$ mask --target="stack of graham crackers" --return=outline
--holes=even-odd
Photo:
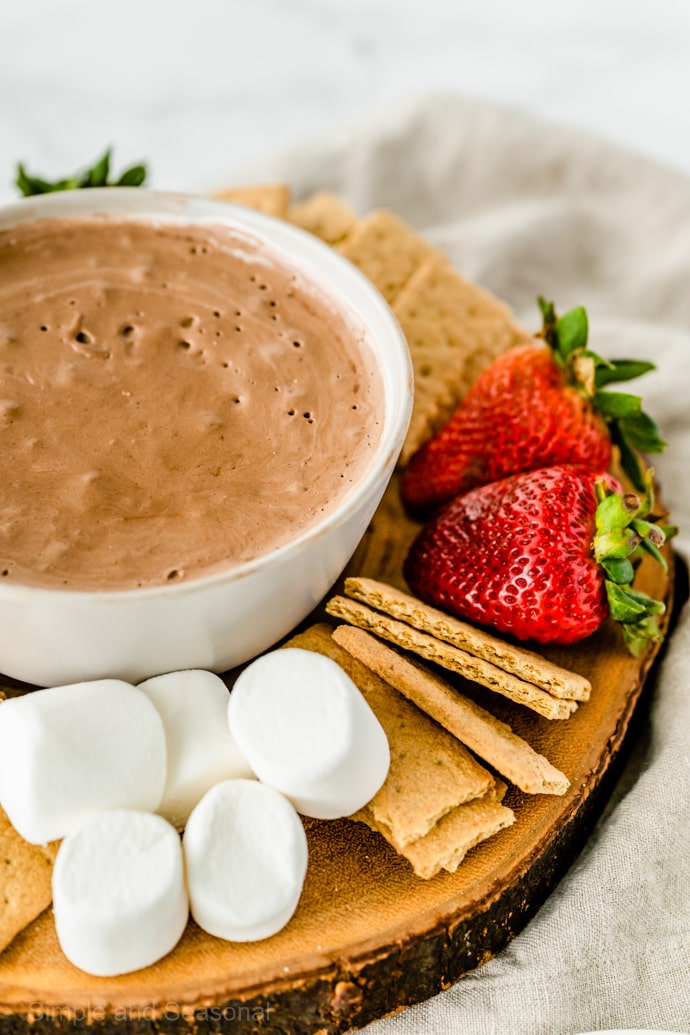
[[[591,694],[589,681],[540,657],[440,612],[392,586],[368,578],[347,578],[344,596],[335,596],[325,605],[328,613],[347,622],[334,629],[325,624],[315,625],[286,644],[324,653],[342,666],[362,692],[387,733],[391,754],[390,771],[383,786],[368,805],[352,817],[378,831],[409,862],[418,876],[429,879],[443,869],[453,873],[471,848],[514,822],[514,813],[501,802],[506,790],[504,778],[527,794],[565,794],[569,787],[568,778],[505,724],[407,652],[429,659],[551,719],[565,718]]]
[[[514,812],[500,804],[507,787],[479,763],[459,740],[432,719],[391,685],[351,651],[326,624],[318,624],[291,639],[285,646],[311,650],[327,655],[344,669],[363,694],[386,732],[390,749],[390,768],[386,780],[371,802],[351,818],[365,823],[380,834],[411,863],[416,874],[423,878],[432,878],[443,868],[453,873],[471,847],[514,822]]]
[[[589,698],[591,687],[586,679],[551,663],[539,655],[516,646],[423,603],[418,599],[375,580],[350,577],[345,584],[346,597],[336,596],[326,605],[329,613],[440,666],[528,708],[547,719],[566,719],[578,708],[578,703]]]

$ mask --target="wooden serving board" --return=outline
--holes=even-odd
[[[506,800],[516,811],[516,824],[473,850],[456,872],[424,881],[375,833],[352,821],[307,822],[310,853],[308,876],[297,914],[281,933],[265,941],[237,945],[215,939],[191,924],[172,954],[146,970],[109,980],[87,976],[68,963],[59,949],[50,909],[20,935],[0,957],[0,1030],[16,1033],[76,1026],[81,1030],[124,1032],[166,1031],[291,1033],[344,1032],[433,995],[494,955],[525,925],[576,856],[609,794],[624,738],[658,647],[650,647],[640,660],[630,657],[614,624],[577,647],[548,651],[551,658],[587,676],[593,684],[593,697],[568,720],[551,722],[478,687],[469,691],[569,776],[572,789],[563,797],[524,795],[512,787]],[[402,514],[394,479],[348,571],[363,574],[403,585],[399,568],[417,527]],[[671,612],[673,579],[653,563],[642,564],[636,585],[665,599]]]

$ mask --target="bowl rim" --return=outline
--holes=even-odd
[[[180,582],[128,588],[80,589],[0,580],[0,602],[21,595],[42,599],[101,602],[181,597],[252,576],[288,559],[306,544],[343,524],[368,494],[390,464],[392,470],[402,447],[412,413],[414,376],[409,347],[395,315],[380,292],[356,266],[323,241],[294,224],[240,204],[204,195],[147,188],[115,187],[57,192],[23,199],[0,206],[0,233],[40,219],[90,219],[104,216],[126,221],[202,226],[224,225],[259,238],[288,265],[302,272],[310,286],[315,286],[326,302],[354,315],[379,360],[382,356],[374,343],[381,335],[391,341],[394,360],[382,378],[385,402],[383,425],[379,442],[364,475],[353,485],[334,510],[293,539],[246,562]]]

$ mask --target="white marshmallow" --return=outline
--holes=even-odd
[[[106,809],[129,808],[155,812],[162,798],[166,773],[166,749],[163,722],[148,696],[121,680],[107,679],[34,691],[0,705],[0,803],[19,834],[31,843],[38,844],[65,837],[90,815]]]
[[[149,813],[126,810],[111,810],[92,817],[65,839],[58,852],[53,873],[53,901],[57,935],[64,953],[74,965],[93,975],[107,977],[123,974],[152,964],[172,950],[184,931],[189,911],[180,838],[172,826],[160,817]]]
[[[240,674],[230,695],[228,718],[231,731],[259,779],[286,795],[301,814],[315,818],[328,819],[350,815],[370,801],[385,780],[390,762],[389,747],[385,733],[363,695],[340,666],[324,655],[297,648],[286,648],[259,657]]]
[[[162,801],[157,811],[179,829],[183,828],[191,811],[211,787],[225,779],[253,777],[252,770],[230,734],[226,718],[229,694],[226,686],[218,676],[204,670],[186,670],[153,677],[138,686],[149,697],[159,712],[165,729],[167,748],[167,777]]]
[[[255,781],[231,780],[217,785],[207,793],[191,814],[182,839],[192,916],[200,927],[215,936],[234,941],[250,941],[268,938],[286,925],[297,907],[307,869],[308,855],[306,836],[299,817],[287,799],[274,790]]]

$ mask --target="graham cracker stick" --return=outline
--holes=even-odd
[[[435,637],[451,644],[491,663],[546,691],[555,697],[583,701],[589,700],[592,685],[586,678],[552,663],[538,654],[514,645],[447,614],[392,586],[372,579],[353,577],[345,581],[345,594]]]
[[[356,265],[374,284],[390,304],[394,301],[415,272],[428,257],[440,254],[404,223],[390,212],[381,209],[358,221],[342,242],[335,245],[337,250]]]
[[[405,464],[421,445],[445,423],[483,369],[505,350],[530,339],[529,333],[517,324],[509,308],[489,293],[461,277],[438,252],[428,256],[393,301],[393,309],[408,340],[415,374],[415,399],[409,431],[401,455],[401,463]]]
[[[52,868],[57,849],[56,843],[45,846],[34,846],[25,841],[15,830],[4,811],[0,808],[0,952],[10,944],[14,937],[50,905],[52,898]]]
[[[326,192],[318,192],[291,206],[288,212],[289,221],[320,238],[333,246],[343,240],[354,227],[358,216],[336,195]]]
[[[360,603],[337,595],[327,603],[326,610],[332,615],[373,633],[467,678],[533,710],[548,719],[567,719],[577,707],[577,702],[555,698],[540,688],[528,683],[484,660],[473,656],[460,649],[414,629],[406,624],[380,614]]]
[[[368,806],[374,820],[390,829],[398,845],[405,845],[427,834],[442,817],[460,804],[478,798],[495,789],[494,777],[472,757],[465,747],[363,664],[333,641],[329,625],[316,625],[293,638],[284,646],[301,648],[325,654],[340,665],[360,689],[385,731],[390,747],[390,768],[385,781]]]
[[[465,744],[476,754],[524,792],[531,794],[564,794],[569,786],[568,778],[499,719],[460,693],[439,676],[397,652],[361,629],[350,626],[339,626],[333,633],[333,639]]]

